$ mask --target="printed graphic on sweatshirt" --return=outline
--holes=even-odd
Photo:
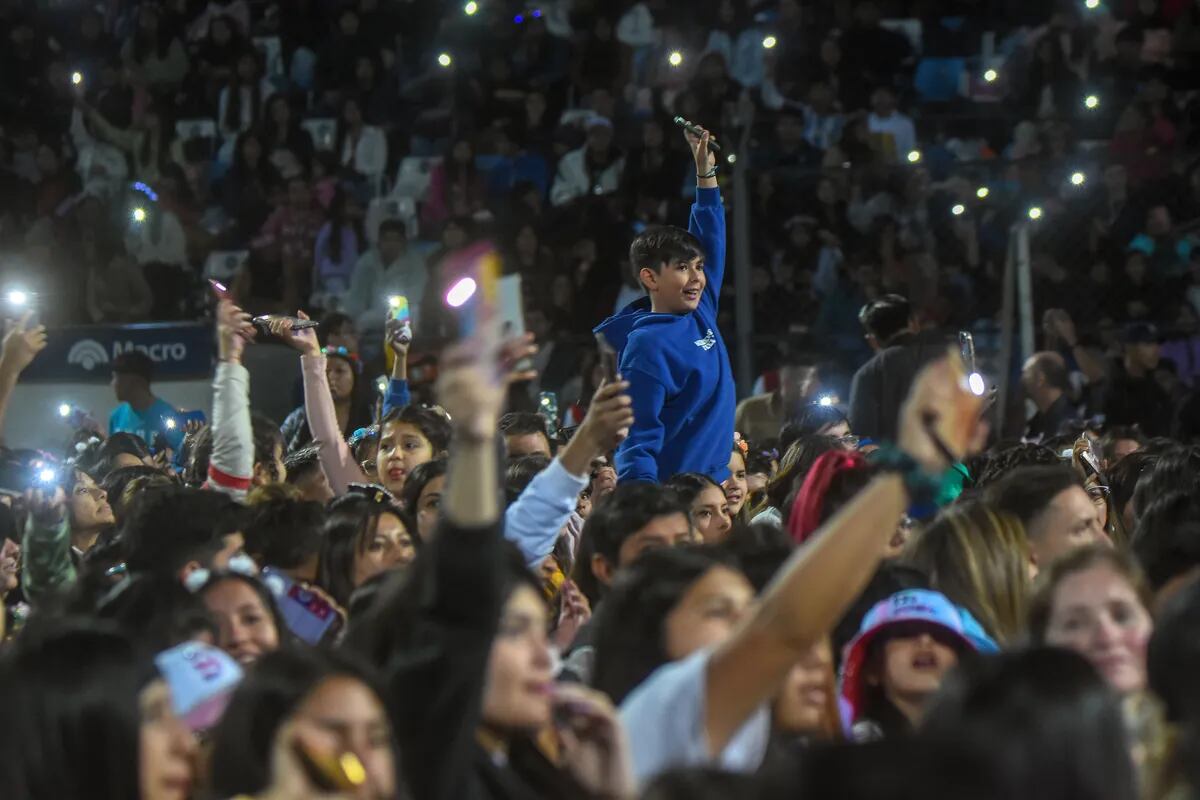
[[[705,351],[709,350],[716,345],[716,341],[715,336],[711,328],[707,330],[704,338],[694,341],[695,345]]]

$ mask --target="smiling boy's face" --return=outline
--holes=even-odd
[[[653,312],[681,314],[689,313],[697,308],[706,283],[703,257],[696,257],[689,260],[680,260],[664,264],[658,274],[648,268],[641,269],[640,277],[650,296]]]

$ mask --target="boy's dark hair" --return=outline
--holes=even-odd
[[[971,464],[972,474],[977,475],[975,487],[981,489],[998,482],[1017,469],[1035,466],[1057,466],[1063,463],[1058,454],[1052,449],[1044,445],[1031,443],[1020,443],[1001,449],[997,448],[991,455]]]
[[[326,515],[324,507],[318,502],[277,499],[257,504],[250,509],[248,522],[243,530],[246,551],[260,564],[286,570],[298,567],[320,550]]]
[[[79,456],[78,463],[82,469],[95,477],[96,481],[103,481],[109,473],[113,471],[116,458],[121,455],[130,455],[140,460],[148,459],[151,454],[144,440],[135,434],[124,432],[118,432],[111,435],[100,444],[88,448]]]
[[[648,268],[658,275],[664,265],[706,257],[702,243],[692,234],[678,226],[651,226],[634,238],[630,247],[629,256],[634,278],[640,283],[640,270]]]
[[[223,536],[243,529],[243,509],[225,495],[211,491],[185,488],[171,489],[162,488],[147,492],[133,508],[122,532],[126,553],[126,564],[130,573],[140,572],[173,575],[191,561],[196,561],[207,568],[216,553],[223,548]]]
[[[603,556],[615,566],[618,560],[619,551],[624,541],[642,529],[654,518],[679,513],[690,520],[689,507],[676,492],[654,484],[634,483],[619,485],[605,503],[594,509],[583,527],[582,538],[591,541],[593,553]]]
[[[546,417],[537,412],[508,412],[499,420],[499,430],[504,437],[540,434],[546,437],[551,454],[555,453],[554,440],[549,431]]]
[[[1058,494],[1074,486],[1082,488],[1083,484],[1079,476],[1068,466],[1025,466],[1011,472],[998,482],[988,488],[985,501],[999,509],[1017,516],[1028,531],[1031,521],[1042,512]]]
[[[387,413],[380,422],[380,436],[381,442],[388,424],[403,423],[415,426],[430,443],[436,457],[448,451],[451,433],[450,423],[443,413],[428,407],[411,404],[400,408],[394,408]]]
[[[315,471],[321,469],[319,457],[319,447],[315,445],[300,448],[288,454],[284,460],[287,473],[287,483],[292,484],[296,483]]]
[[[1136,426],[1112,426],[1106,429],[1100,440],[1102,452],[1105,459],[1109,461],[1110,465],[1114,464],[1113,460],[1117,443],[1122,440],[1132,440],[1141,444],[1145,438]]]
[[[535,477],[551,464],[552,459],[540,454],[533,454],[514,459],[509,462],[505,475],[505,485],[506,503],[510,505],[521,495]]]
[[[912,316],[911,305],[906,298],[898,294],[886,294],[869,302],[861,308],[858,317],[860,322],[867,333],[873,336],[880,345],[885,345],[893,337],[907,327]]]

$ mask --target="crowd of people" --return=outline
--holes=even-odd
[[[143,0],[91,4],[0,2],[10,46],[0,57],[0,247],[12,254],[38,312],[8,313],[0,355],[0,438],[22,376],[67,322],[204,321],[217,343],[211,408],[177,408],[149,353],[131,349],[109,363],[117,406],[104,421],[67,406],[70,440],[46,430],[41,450],[0,448],[0,788],[19,800],[375,800],[773,797],[1184,800],[1200,793],[1200,481],[1197,257],[1185,225],[1200,209],[1200,184],[1191,161],[1200,6],[1171,1],[943,9],[936,3],[616,2]],[[1028,235],[1039,348],[1021,365],[986,357],[1011,227],[1020,219]],[[938,116],[930,62],[979,62],[978,91],[1004,100],[1001,114]],[[730,356],[736,292],[751,291],[759,382],[739,398]],[[248,354],[289,347],[300,380],[251,386]],[[732,279],[733,208],[750,207],[750,287]],[[501,282],[520,275],[525,334],[505,327]],[[261,389],[296,396],[284,420],[261,414]],[[214,295],[200,279],[213,253],[233,259]],[[1006,373],[1013,390],[1001,409],[987,383]],[[976,328],[981,360],[953,333]],[[667,135],[673,115],[696,122]]]

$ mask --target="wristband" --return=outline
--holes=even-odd
[[[927,505],[932,503],[942,488],[942,477],[930,474],[908,454],[891,444],[884,444],[869,456],[870,462],[884,472],[896,473],[902,479],[912,504],[917,505]]]
[[[717,174],[717,167],[714,165],[711,170],[706,173],[697,173],[697,179],[703,179],[714,178]]]

